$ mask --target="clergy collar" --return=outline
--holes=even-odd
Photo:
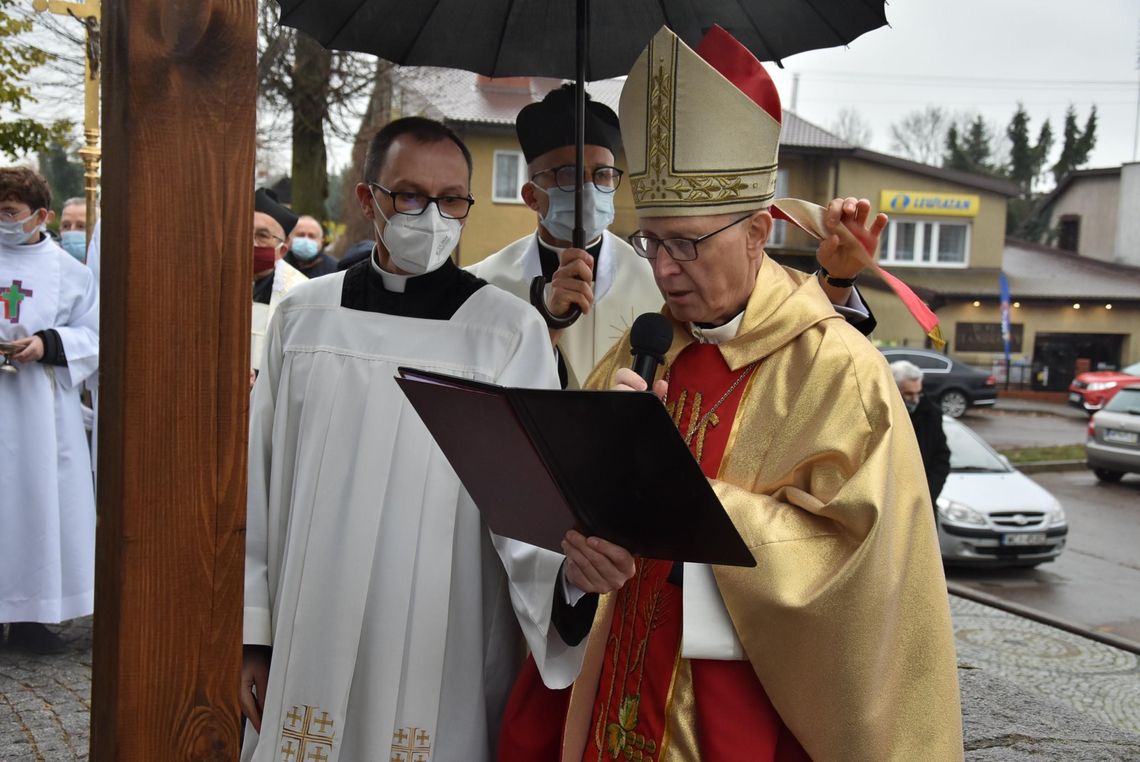
[[[536,237],[540,247],[559,256],[568,247],[559,247],[546,242],[542,237],[540,233],[536,232]],[[595,257],[600,250],[603,237],[603,235],[600,235],[584,247],[585,250]]]
[[[418,276],[390,273],[379,266],[377,259],[378,250],[374,247],[369,259],[372,270],[380,276],[385,289],[394,293],[404,293],[407,289],[408,284],[411,279]],[[431,273],[425,273],[425,277]]]
[[[699,343],[718,344],[730,341],[736,337],[744,316],[743,308],[737,315],[725,324],[718,326],[707,326],[690,322],[689,327],[691,333]]]

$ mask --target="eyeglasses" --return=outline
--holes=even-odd
[[[643,234],[639,231],[629,236],[628,240],[639,255],[650,260],[656,260],[658,253],[659,247],[663,246],[670,256],[676,261],[691,261],[696,259],[698,255],[698,244],[739,223],[751,218],[752,215],[746,215],[716,230],[694,239],[688,238],[672,238],[660,239]]]
[[[6,223],[26,221],[27,218],[35,214],[35,212],[5,211],[0,211],[0,222],[4,222]]]
[[[466,217],[475,201],[470,195],[466,196],[447,195],[436,197],[416,192],[392,191],[376,183],[369,183],[370,187],[377,189],[390,197],[397,213],[415,216],[422,215],[430,203],[435,203],[441,216],[452,219],[462,219]]]
[[[273,234],[266,230],[259,230],[254,233],[253,241],[255,246],[264,247],[277,247],[285,244],[285,240]]]
[[[612,166],[599,166],[586,173],[587,181],[592,183],[601,192],[609,194],[615,192],[619,185],[623,174],[622,170]],[[534,181],[538,176],[550,173],[553,177],[555,185],[561,190],[569,192],[575,190],[577,171],[577,165],[564,165],[543,170],[533,174],[530,179]]]

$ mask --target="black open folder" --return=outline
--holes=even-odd
[[[398,383],[473,498],[490,529],[498,534],[559,552],[562,538],[570,528],[614,542],[637,555],[658,559],[751,567],[757,564],[659,401],[653,394],[610,391],[568,391],[509,388],[402,367]]]

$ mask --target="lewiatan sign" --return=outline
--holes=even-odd
[[[890,214],[903,214],[972,217],[977,216],[980,205],[979,195],[893,190],[882,190],[880,202],[880,211]]]

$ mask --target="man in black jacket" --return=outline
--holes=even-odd
[[[937,500],[950,471],[950,453],[942,424],[942,414],[939,408],[923,395],[923,371],[915,365],[907,361],[897,361],[890,365],[895,380],[909,413],[921,454],[931,496],[932,503]]]

